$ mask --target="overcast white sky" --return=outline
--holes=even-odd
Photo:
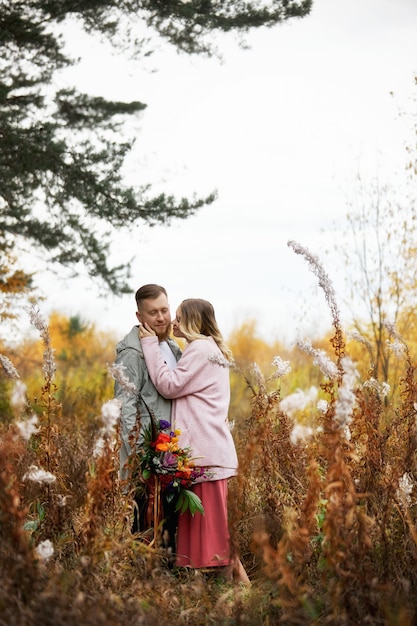
[[[128,165],[129,182],[155,183],[155,191],[173,192],[179,196],[218,190],[218,201],[184,222],[176,222],[169,228],[135,229],[115,240],[114,261],[126,261],[136,254],[132,267],[132,289],[150,281],[164,284],[168,290],[172,312],[184,297],[208,298],[216,309],[218,321],[225,335],[247,319],[257,319],[259,334],[291,342],[299,335],[310,336],[330,327],[330,316],[307,264],[287,246],[287,240],[295,240],[319,256],[332,279],[332,268],[323,251],[337,235],[333,224],[345,217],[347,196],[358,173],[367,178],[377,174],[394,182],[396,173],[403,171],[406,160],[405,140],[412,140],[412,119],[398,117],[398,109],[415,111],[414,78],[417,74],[417,0],[315,0],[310,16],[249,35],[250,50],[242,50],[229,38],[219,43],[225,60],[186,57],[166,47],[149,60],[147,70],[106,56],[101,46],[86,45],[77,37],[76,48],[86,59],[73,73],[81,88],[115,99],[138,99],[149,106],[131,128],[138,141]],[[134,296],[99,298],[96,287],[83,279],[66,282],[57,277],[45,276],[39,279],[47,298],[41,309],[47,314],[56,308],[69,315],[78,314],[121,337],[135,324]],[[334,284],[342,299],[343,284]]]

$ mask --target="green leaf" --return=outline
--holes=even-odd
[[[42,504],[38,501],[37,500],[36,506],[39,519],[39,520],[43,521],[45,518],[45,510]]]
[[[204,509],[200,498],[193,492],[184,488],[180,493],[175,509],[176,511],[180,511],[181,515],[188,509],[193,517],[197,511],[204,515]]]
[[[142,476],[144,480],[146,480],[150,478],[152,474],[152,472],[148,469],[144,469],[142,473]]]
[[[166,492],[165,494],[165,498],[168,503],[169,503],[173,502],[174,498],[175,498],[176,494],[175,492]]]
[[[34,520],[35,521],[27,521],[24,525],[23,527],[25,531],[33,532],[37,530],[38,526],[38,521]]]

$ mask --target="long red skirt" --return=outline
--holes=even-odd
[[[230,538],[227,511],[227,479],[195,484],[191,490],[200,497],[204,508],[205,514],[197,512],[192,516],[188,510],[179,516],[176,557],[176,565],[180,567],[188,566],[196,568],[231,565],[232,561],[230,550]]]

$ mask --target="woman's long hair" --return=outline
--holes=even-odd
[[[216,321],[214,309],[211,303],[203,299],[194,299],[190,298],[183,301],[180,306],[181,315],[178,325],[186,340],[190,342],[196,339],[201,339],[210,336],[212,337],[225,358],[229,361],[233,361],[232,353],[225,343]]]

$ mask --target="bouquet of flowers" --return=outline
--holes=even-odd
[[[211,475],[203,468],[194,464],[196,457],[192,457],[192,453],[189,447],[181,448],[178,444],[180,430],[171,431],[171,423],[164,420],[159,420],[159,430],[155,433],[152,424],[145,433],[143,447],[140,452],[140,464],[143,478],[147,480],[153,475],[157,478],[160,488],[164,493],[166,500],[171,501],[176,497],[178,498],[175,510],[183,513],[188,509],[193,516],[197,511],[204,515],[204,509],[200,499],[190,488],[198,478],[208,479]]]

